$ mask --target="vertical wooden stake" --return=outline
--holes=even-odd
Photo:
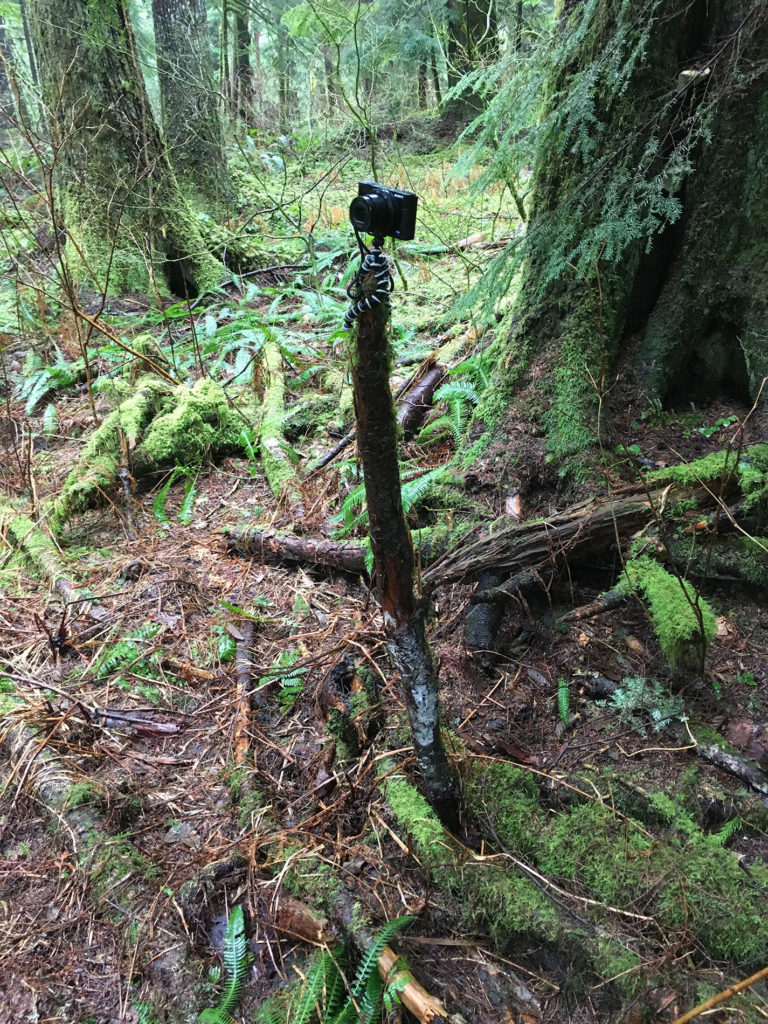
[[[458,821],[458,789],[443,748],[439,727],[438,682],[434,661],[426,639],[423,608],[414,595],[414,552],[402,505],[398,459],[398,431],[395,407],[389,386],[390,347],[387,329],[390,311],[381,303],[361,312],[352,331],[351,359],[359,457],[363,468],[371,544],[374,560],[374,579],[383,613],[390,653],[401,676],[416,756],[430,802],[446,826],[454,829]],[[372,274],[361,282],[365,297],[376,291]]]

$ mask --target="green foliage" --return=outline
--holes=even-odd
[[[561,677],[558,680],[558,688],[557,699],[559,716],[563,725],[568,726],[570,710],[570,692],[568,682],[565,678]]]
[[[237,905],[230,914],[223,943],[223,956],[226,973],[226,983],[218,1004],[215,1008],[202,1011],[199,1016],[200,1024],[232,1024],[231,1012],[235,1009],[240,999],[243,985],[253,958],[247,947],[243,910]]]
[[[30,348],[24,363],[22,383],[19,389],[19,399],[25,402],[25,414],[30,417],[44,397],[53,391],[72,387],[78,381],[78,371],[82,373],[82,360],[68,365],[61,354],[57,350],[55,362],[51,365],[43,365],[40,357]]]
[[[134,631],[133,637],[120,640],[105,648],[95,669],[94,679],[102,679],[116,672],[131,668],[138,674],[149,674],[156,669],[152,659],[145,655],[147,643],[156,635],[160,627],[153,623],[145,623]]]
[[[618,712],[623,722],[643,736],[647,736],[647,727],[649,723],[655,733],[675,719],[680,720],[684,714],[684,706],[682,698],[672,694],[654,679],[632,675],[623,679],[607,702],[597,702],[604,704]]]
[[[653,625],[661,647],[672,668],[695,668],[702,663],[708,642],[716,635],[716,622],[714,613],[708,603],[698,594],[690,583],[671,575],[654,559],[646,554],[628,561],[625,567],[626,577],[619,586],[627,590],[631,589],[642,594],[647,603]]]
[[[306,667],[301,666],[295,667],[300,657],[299,650],[284,650],[273,663],[266,675],[259,680],[259,686],[263,686],[277,679],[279,683],[279,690],[277,696],[278,703],[284,711],[290,710],[304,689],[304,677],[307,671]]]
[[[348,972],[348,965],[343,945],[333,950],[324,950],[315,957],[298,992],[272,998],[260,1007],[255,1018],[255,1024],[374,1024],[380,1020],[381,1008],[387,998],[389,1008],[396,1002],[398,989],[402,989],[405,983],[404,977],[396,973],[389,983],[387,991],[379,973],[377,961],[383,949],[399,931],[416,919],[411,916],[403,916],[388,922],[379,932],[365,951],[348,989],[344,980]]]
[[[173,485],[178,479],[183,478],[185,482],[184,496],[177,514],[178,521],[187,526],[191,521],[194,504],[197,497],[197,486],[196,482],[198,470],[192,470],[183,466],[175,466],[158,492],[153,503],[153,512],[160,525],[166,529],[170,529],[170,524],[166,512],[166,507],[168,496]]]

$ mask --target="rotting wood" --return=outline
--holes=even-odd
[[[414,745],[414,750],[431,804],[448,827],[458,826],[458,789],[442,744],[439,719],[437,670],[425,634],[423,605],[416,600],[414,585],[414,551],[402,504],[398,456],[398,427],[389,381],[391,349],[387,332],[389,308],[380,303],[360,313],[352,335],[351,360],[358,449],[363,470],[376,589],[381,604],[390,654],[400,674]],[[372,273],[363,282],[363,294],[372,295],[377,285]]]
[[[246,621],[229,630],[236,638],[235,661],[236,693],[236,710],[233,737],[234,758],[236,766],[243,764],[247,756],[250,744],[249,739],[251,728],[251,720],[252,702],[256,696],[252,692],[252,673],[251,648],[253,643],[254,627],[252,622]]]
[[[699,744],[694,748],[697,755],[702,759],[730,773],[764,796],[768,796],[768,775],[755,765],[750,764],[742,758],[727,752],[713,745]]]
[[[364,550],[359,543],[341,543],[323,538],[302,537],[274,530],[264,530],[246,527],[235,527],[224,531],[230,550],[259,557],[268,562],[323,565],[330,568],[361,575],[366,574]]]
[[[407,394],[398,411],[397,419],[404,438],[412,437],[422,424],[433,405],[434,394],[446,378],[446,372],[444,367],[438,365],[427,371]]]

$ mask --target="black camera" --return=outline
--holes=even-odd
[[[358,182],[358,196],[351,202],[349,214],[352,225],[358,231],[378,237],[393,237],[403,241],[413,240],[415,233],[416,213],[418,198],[416,194],[391,188],[372,182]]]

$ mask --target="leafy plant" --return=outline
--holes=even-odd
[[[153,623],[146,623],[138,628],[134,633],[133,637],[121,640],[106,648],[95,671],[95,679],[102,679],[118,670],[132,666],[139,672],[145,674],[152,671],[154,667],[143,652],[143,644],[154,637],[160,627]]]
[[[304,679],[307,669],[303,667],[294,668],[300,656],[298,650],[287,650],[282,652],[270,668],[265,676],[260,679],[259,686],[263,686],[277,679],[280,685],[277,699],[283,710],[288,711],[294,704],[304,689]]]
[[[55,363],[50,366],[43,365],[41,358],[31,349],[25,360],[23,371],[23,378],[19,392],[19,398],[25,402],[25,412],[28,416],[33,414],[36,407],[47,394],[58,389],[70,387],[76,383],[78,378],[75,364],[68,365],[58,351]]]
[[[188,525],[191,521],[194,504],[197,497],[197,473],[185,466],[175,466],[158,492],[153,503],[153,512],[159,524],[166,529],[170,529],[170,522],[166,513],[166,505],[171,488],[178,479],[184,478],[185,482],[184,494],[177,517],[181,523]]]
[[[232,1024],[233,1020],[231,1014],[239,1002],[244,981],[252,959],[246,943],[244,917],[241,906],[235,906],[230,914],[223,943],[223,955],[226,978],[224,990],[216,1007],[202,1011],[199,1016],[200,1024]]]
[[[568,725],[570,709],[570,692],[567,680],[561,676],[558,680],[558,691],[557,698],[559,716],[564,726]]]
[[[653,731],[657,732],[673,719],[684,720],[684,706],[681,698],[668,692],[655,679],[637,676],[625,677],[607,702],[596,702],[602,706],[607,706],[617,711],[624,722],[642,736],[647,736],[647,727],[650,721]]]
[[[712,834],[712,839],[720,845],[725,846],[729,840],[743,825],[741,818],[737,817],[728,822],[716,833]]]
[[[316,957],[298,993],[270,998],[257,1012],[254,1024],[283,1024],[286,1020],[293,1024],[374,1024],[379,1020],[385,997],[385,986],[378,970],[378,959],[383,949],[398,931],[414,920],[413,916],[404,916],[389,922],[379,933],[365,952],[351,983],[347,988],[344,981],[347,965],[344,947],[325,950]],[[386,995],[390,1008],[397,1000],[397,996],[406,983],[405,975],[396,973],[389,983]]]

